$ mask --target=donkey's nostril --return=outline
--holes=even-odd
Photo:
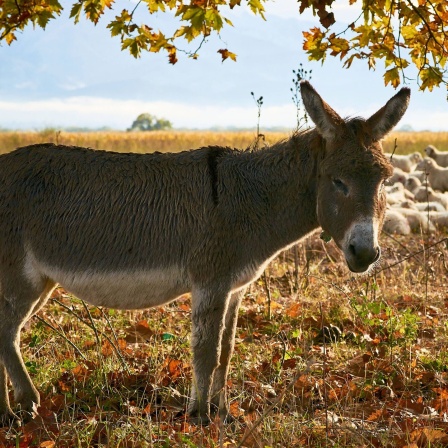
[[[349,245],[349,250],[352,255],[355,256],[356,256],[356,249],[354,245],[352,244]]]
[[[369,246],[371,245],[365,246],[354,242],[348,245],[348,253],[352,267],[358,266],[364,268],[374,263],[379,259],[381,255],[381,251],[379,246],[375,247]]]

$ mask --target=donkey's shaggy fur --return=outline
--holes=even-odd
[[[189,407],[190,416],[206,422],[212,402],[215,410],[225,386],[233,346],[238,310],[246,286],[258,277],[268,262],[281,251],[320,226],[331,235],[344,254],[350,269],[356,272],[365,272],[381,256],[377,239],[383,221],[386,202],[383,183],[392,173],[392,168],[382,151],[380,139],[394,127],[406,110],[410,92],[404,88],[371,118],[345,121],[325,103],[308,82],[301,85],[303,102],[317,128],[296,134],[286,141],[255,152],[212,147],[176,154],[122,154],[46,144],[25,147],[0,157],[0,414],[4,421],[15,417],[8,402],[7,375],[12,382],[16,400],[22,410],[31,411],[39,396],[26,371],[19,349],[20,330],[26,321],[45,304],[52,290],[58,283],[79,297],[95,305],[127,309],[144,308],[164,304],[187,292],[192,292],[192,345],[194,371],[192,395]]]

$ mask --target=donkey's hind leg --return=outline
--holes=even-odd
[[[224,321],[230,295],[229,289],[219,285],[211,285],[206,287],[194,287],[192,297],[192,330],[191,345],[193,353],[193,380],[190,404],[188,410],[191,420],[197,420],[201,423],[207,423],[210,415],[210,393],[214,371],[218,367],[221,350],[221,341],[224,329]]]
[[[228,406],[226,382],[231,359],[233,352],[239,307],[246,290],[245,288],[235,292],[231,296],[225,318],[225,327],[222,338],[221,347],[221,351],[219,365],[214,374],[211,392],[211,396],[212,412],[218,410],[225,413],[226,418],[231,418],[229,412]],[[224,400],[220,403],[221,395]],[[225,409],[219,409],[220,405]]]
[[[5,369],[12,383],[15,394],[15,400],[23,411],[32,412],[34,404],[39,405],[39,395],[28,374],[20,352],[20,330],[28,319],[44,305],[55,285],[53,282],[45,281],[39,282],[41,287],[32,286],[23,279],[15,282],[10,280],[7,287],[3,281],[0,299],[0,315],[2,319],[0,326],[0,419],[4,421],[16,417],[9,407]]]

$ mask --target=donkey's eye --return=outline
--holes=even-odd
[[[338,190],[344,194],[346,196],[348,195],[349,191],[347,185],[339,179],[333,179],[333,184],[336,188]]]

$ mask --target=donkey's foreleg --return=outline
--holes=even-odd
[[[21,406],[18,409],[31,413],[35,405],[39,405],[40,401],[39,393],[34,386],[28,373],[20,353],[19,344],[20,339],[18,336],[15,341],[2,339],[5,344],[5,348],[2,352],[1,357],[1,361],[5,366],[14,389],[14,397],[17,404]]]
[[[231,291],[217,285],[199,288],[194,288],[192,296],[192,330],[191,345],[193,353],[193,378],[191,399],[188,411],[192,418],[197,418],[204,423],[208,421],[210,412],[210,396],[213,374],[219,363],[221,348],[221,343],[224,327],[224,320]]]
[[[231,359],[233,352],[239,307],[246,290],[245,288],[232,294],[230,299],[225,318],[225,326],[222,338],[219,365],[214,374],[211,392],[211,402],[213,406],[212,412],[219,408],[221,392],[223,394],[225,410],[226,414],[229,415],[226,383]]]
[[[11,304],[5,299],[0,299],[0,314],[4,317],[5,321],[0,327],[0,363],[5,368],[13,386],[15,394],[15,402],[21,405],[21,410],[32,411],[34,403],[39,405],[39,395],[32,382],[28,374],[20,352],[20,331],[25,320],[17,311],[15,304]],[[5,395],[5,400],[2,401],[3,412],[10,413],[10,409],[6,402],[7,393],[6,386],[3,382],[1,395]],[[29,307],[32,308],[32,303]]]
[[[15,402],[20,405],[20,410],[32,412],[34,406],[39,404],[39,394],[32,382],[22,358],[20,351],[20,331],[26,321],[45,304],[49,295],[54,287],[54,282],[43,282],[40,290],[26,285],[25,279],[21,279],[16,282],[8,281],[9,288],[4,288],[4,293],[0,298],[0,315],[3,319],[0,324],[0,414],[3,420],[14,416],[9,405],[6,379],[9,375],[15,394]]]

